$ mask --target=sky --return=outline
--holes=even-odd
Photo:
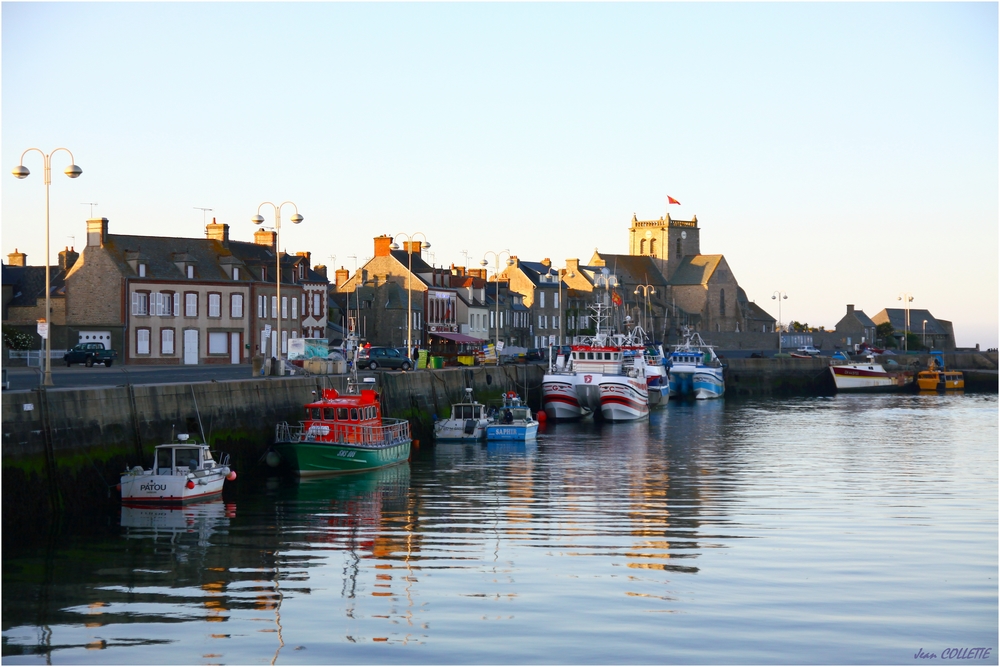
[[[50,226],[52,257],[66,245],[85,246],[87,217],[107,217],[111,233],[204,237],[204,222],[229,223],[231,238],[250,241],[259,204],[293,201],[305,221],[293,226],[290,205],[282,209],[281,246],[289,252],[312,251],[313,263],[355,269],[373,255],[373,236],[398,234],[431,243],[424,257],[436,265],[473,265],[504,251],[529,261],[589,260],[595,252],[626,254],[630,221],[663,217],[668,207],[674,219],[699,219],[702,253],[724,255],[747,296],[777,318],[775,291],[785,292],[781,319],[832,328],[852,303],[870,316],[912,294],[911,305],[953,322],[959,346],[998,347],[998,3],[319,3],[104,3],[2,3],[2,256],[20,249],[32,265],[45,263],[43,158],[35,151],[23,156],[32,176],[20,181],[10,174],[27,148],[69,148],[84,174],[74,181],[63,176],[69,154],[53,153]],[[274,210],[266,206],[260,213],[273,225]]]

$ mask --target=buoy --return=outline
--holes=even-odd
[[[226,479],[229,481],[234,481],[237,477],[236,471],[232,470],[227,476]]]
[[[119,491],[121,491],[121,485],[120,483],[116,485],[116,489]]]
[[[539,423],[546,422],[547,420],[547,415],[544,411],[540,411],[536,414],[536,418]]]
[[[186,487],[189,489],[194,489],[195,485],[195,484],[192,480],[188,480],[186,484]]]
[[[268,451],[265,458],[266,462],[268,466],[274,468],[279,466],[281,462],[281,456],[277,452],[273,451]]]

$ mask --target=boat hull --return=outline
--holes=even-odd
[[[128,505],[151,505],[174,506],[210,500],[221,496],[228,469],[217,473],[193,479],[194,488],[187,488],[188,476],[178,474],[163,475],[147,474],[126,474],[121,476],[122,503]]]
[[[527,424],[492,424],[486,428],[486,438],[488,442],[493,441],[507,441],[522,442],[536,439],[538,428],[538,423],[534,422]]]
[[[409,459],[411,447],[410,439],[405,441],[382,447],[362,447],[343,444],[316,442],[276,442],[272,448],[280,458],[280,464],[288,467],[290,471],[301,477],[316,477],[376,469],[404,462]]]
[[[475,442],[482,441],[486,436],[487,421],[473,419],[461,420],[449,419],[436,422],[434,428],[435,441],[444,442]]]
[[[648,417],[649,411],[649,398],[648,391],[645,381],[627,377],[614,377],[604,376],[599,386],[600,390],[601,410],[602,417],[608,421],[630,421]]]
[[[722,369],[710,367],[696,367],[692,368],[676,367],[671,369],[669,381],[670,387],[669,396],[678,398],[691,397],[701,400],[720,398],[724,395],[725,387]]]
[[[964,390],[964,376],[962,373],[953,371],[942,372],[938,371],[923,371],[917,374],[916,382],[919,391],[945,391]]]
[[[904,374],[887,372],[878,364],[864,364],[848,364],[829,367],[838,392],[865,392],[870,393],[900,391],[908,383],[908,377]]]
[[[577,394],[576,385],[578,379],[576,375],[563,375],[555,376],[547,375],[543,377],[542,392],[542,403],[547,419],[558,421],[576,421],[590,414],[590,410],[581,405]]]

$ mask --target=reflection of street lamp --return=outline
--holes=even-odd
[[[419,235],[425,238],[420,248],[427,249],[431,246],[422,232],[416,232],[412,234],[399,233],[392,238],[394,239],[399,236],[405,236],[408,241],[406,250],[408,254],[408,272],[407,281],[408,303],[407,332],[407,358],[412,359],[412,293],[411,289],[412,277],[412,263],[413,237]],[[400,249],[397,243],[393,242],[390,247],[394,251]]]
[[[910,324],[909,307],[909,303],[913,301],[914,297],[908,293],[901,293],[896,299],[904,302],[905,319],[904,320],[904,352],[908,352],[908,344],[907,337]]]
[[[292,202],[286,201],[277,206],[271,202],[264,202],[259,205],[257,214],[251,220],[257,225],[263,225],[264,219],[260,214],[260,209],[266,205],[271,205],[275,213],[275,233],[276,275],[276,309],[275,318],[277,322],[276,354],[276,358],[281,359],[282,335],[281,319],[282,313],[282,305],[280,291],[281,274],[280,265],[280,210],[284,205],[291,204],[296,212],[291,216],[290,221],[295,224],[302,223],[303,217],[297,212],[297,206]]]
[[[499,319],[499,268],[500,254],[506,253],[508,257],[506,262],[507,266],[513,266],[514,261],[510,256],[509,250],[505,249],[498,252],[494,251],[487,251],[479,264],[485,268],[488,264],[486,259],[486,255],[493,254],[495,259],[495,271],[494,275],[495,289],[495,305],[496,309],[495,318],[495,347],[494,349],[496,357],[497,365],[499,365],[499,332],[500,328]]]
[[[779,342],[779,354],[781,353],[782,347],[781,328],[782,330],[781,319],[781,300],[787,300],[787,294],[784,292],[779,290],[772,293],[772,299],[778,300],[779,312],[778,324]]]
[[[649,308],[649,294],[656,294],[654,286],[647,284],[638,285],[634,291],[635,296],[639,294],[641,290],[645,298],[645,304],[646,308],[643,314],[643,327],[645,328],[647,324],[646,315]]]
[[[36,151],[43,155],[45,192],[46,200],[46,236],[45,263],[46,267],[45,278],[45,313],[44,320],[46,324],[45,349],[45,360],[43,385],[52,387],[51,364],[50,354],[52,334],[50,296],[51,289],[50,278],[49,217],[50,219],[49,187],[51,183],[51,155],[61,150],[65,151],[70,154],[71,164],[63,171],[69,178],[77,178],[83,171],[76,165],[72,152],[65,148],[58,148],[47,154],[37,148],[29,148],[22,153],[19,166],[12,170],[13,175],[20,179],[27,177],[30,172],[23,164],[24,155],[31,151]]]

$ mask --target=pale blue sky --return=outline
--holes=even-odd
[[[479,263],[486,251],[508,249],[525,260],[590,258],[593,252],[626,253],[629,220],[663,216],[668,193],[684,205],[669,207],[674,218],[699,217],[703,253],[723,253],[748,296],[776,316],[772,292],[784,289],[783,319],[833,327],[849,302],[873,315],[908,291],[914,305],[954,322],[959,345],[998,346],[998,3],[634,3],[630,4],[62,3],[5,2],[2,6],[2,255],[21,249],[38,265],[44,256],[44,191],[38,154],[25,157],[32,176],[21,182],[9,174],[25,148],[69,147],[85,173],[75,181],[63,177],[66,154],[55,155],[51,215],[53,255],[65,245],[83,246],[90,201],[117,233],[203,237],[201,206],[230,227],[233,238],[251,240],[259,202],[294,200],[306,222],[282,225],[282,245],[289,251],[312,250],[315,262],[351,268],[371,256],[375,235],[424,232],[437,265]]]

